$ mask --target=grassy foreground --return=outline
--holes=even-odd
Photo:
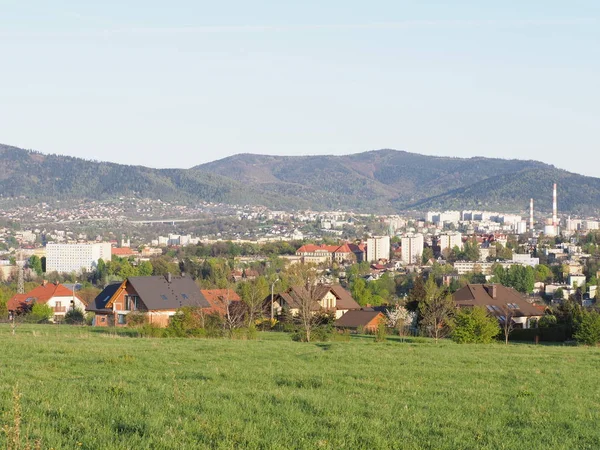
[[[14,429],[15,402],[13,393],[16,385],[20,396],[20,443],[39,441],[41,448],[125,449],[240,448],[316,449],[507,448],[599,448],[600,390],[595,375],[600,364],[599,349],[560,346],[439,344],[390,341],[379,345],[366,337],[354,337],[351,342],[306,344],[293,342],[284,334],[261,334],[258,341],[155,339],[110,336],[87,328],[44,326],[21,326],[14,337],[6,324],[0,327],[0,404],[3,426]],[[3,432],[0,443],[4,448],[8,439]]]

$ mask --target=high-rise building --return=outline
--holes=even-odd
[[[367,239],[367,262],[375,262],[381,259],[389,260],[390,254],[390,236],[378,236]]]
[[[403,237],[401,241],[402,249],[402,259],[403,263],[408,264],[420,264],[423,252],[424,244],[424,238],[422,234],[408,234]]]
[[[450,232],[448,233],[443,233],[438,236],[438,246],[440,247],[440,251],[444,252],[444,250],[450,250],[457,246],[461,251],[463,247],[462,238],[462,234],[458,232]]]
[[[46,272],[50,272],[69,273],[73,272],[80,273],[85,270],[89,272],[96,269],[99,259],[106,261],[111,261],[111,243],[84,243],[70,244],[48,243],[46,247]]]

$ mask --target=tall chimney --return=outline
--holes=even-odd
[[[557,215],[557,185],[558,184],[554,183],[553,188],[553,209],[552,224],[555,228],[558,226]]]
[[[534,201],[532,197],[530,200],[530,209],[529,228],[530,232],[533,233],[534,231]]]

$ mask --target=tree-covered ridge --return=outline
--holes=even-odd
[[[53,198],[64,200],[85,199],[103,199],[125,196],[194,202],[205,201],[235,204],[252,204],[287,210],[310,208],[318,210],[339,209],[378,213],[389,213],[404,209],[482,209],[506,211],[526,211],[530,198],[534,198],[537,210],[549,211],[551,207],[551,184],[559,183],[559,208],[561,212],[591,214],[600,210],[600,179],[578,175],[535,161],[509,160],[486,158],[453,158],[428,156],[393,150],[379,150],[344,156],[276,156],[240,154],[189,169],[156,169],[87,160],[67,156],[51,155],[0,145],[0,194],[5,197],[25,196],[38,200]]]

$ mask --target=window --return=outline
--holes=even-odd
[[[126,315],[124,314],[118,314],[118,324],[122,325],[126,324]]]
[[[137,310],[138,308],[139,297],[135,295],[126,295],[125,298],[125,309],[131,311]]]
[[[159,296],[163,299],[162,300],[166,301],[168,300],[166,295],[162,294],[164,295]]]
[[[517,304],[513,303],[508,303],[507,306],[509,309],[513,309],[514,310],[519,309],[519,306]]]
[[[183,293],[181,294],[183,299],[188,300],[189,298],[187,294]]]

